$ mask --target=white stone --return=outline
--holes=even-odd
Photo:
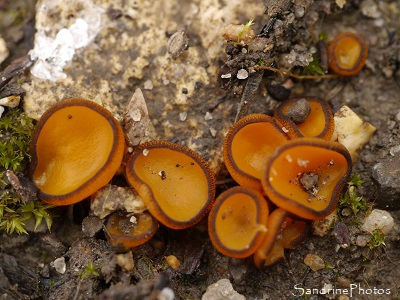
[[[66,267],[65,258],[63,257],[55,259],[53,262],[50,263],[51,266],[55,268],[55,269],[58,273],[63,274],[66,272]]]
[[[210,112],[206,112],[204,119],[207,121],[213,119],[213,117],[211,113]]]
[[[182,122],[186,120],[187,118],[187,112],[181,112],[180,114],[179,112],[179,118],[181,122],[182,120]]]
[[[237,78],[240,79],[244,79],[248,78],[248,72],[244,69],[240,69],[237,74]]]
[[[371,213],[371,214],[366,217],[363,224],[362,223],[361,229],[367,232],[372,233],[376,230],[381,230],[383,234],[387,234],[393,228],[394,224],[394,220],[389,212],[384,210],[374,209]]]
[[[354,112],[347,106],[342,106],[334,115],[335,129],[331,140],[339,142],[347,148],[351,155],[354,164],[357,159],[359,153],[365,144],[369,142],[369,141],[376,129],[374,126],[364,120]]]
[[[7,45],[4,39],[0,37],[0,65],[9,55],[9,51],[7,47]]]
[[[222,279],[217,282],[211,285],[207,288],[206,293],[202,295],[202,300],[220,300],[224,299],[229,300],[245,300],[246,298],[242,295],[235,291],[231,283],[228,279]]]

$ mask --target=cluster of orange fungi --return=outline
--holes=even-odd
[[[316,98],[286,100],[276,109],[274,117],[262,114],[255,114],[244,117],[232,126],[225,138],[223,152],[226,166],[232,177],[239,185],[223,192],[215,201],[215,178],[207,163],[200,155],[186,147],[166,141],[153,141],[142,144],[135,150],[126,163],[125,176],[130,185],[137,191],[147,207],[149,212],[134,215],[123,212],[114,212],[106,221],[107,237],[113,245],[121,245],[126,248],[133,248],[149,240],[157,231],[159,222],[170,228],[183,229],[195,225],[210,211],[208,220],[210,240],[223,255],[241,258],[253,255],[257,268],[269,265],[283,257],[283,249],[292,247],[301,240],[308,228],[307,221],[325,218],[335,207],[339,196],[351,172],[352,164],[350,154],[341,144],[330,141],[334,128],[332,112],[326,102]],[[68,205],[76,203],[90,196],[109,182],[121,166],[126,146],[122,128],[109,111],[89,100],[74,98],[59,102],[46,111],[38,122],[32,139],[30,177],[39,190],[38,195],[43,201],[56,205]],[[334,72],[347,76],[359,71],[364,63],[367,52],[364,40],[355,34],[345,33],[337,37],[330,45],[331,68]],[[309,110],[303,121],[294,120],[289,112],[299,101],[306,102]]]

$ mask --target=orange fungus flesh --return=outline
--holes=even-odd
[[[198,154],[186,147],[165,141],[153,141],[141,145],[137,150],[130,158],[127,164],[126,173],[127,180],[134,187],[141,197],[152,214],[162,223],[168,227],[176,229],[182,229],[193,225],[199,221],[209,210],[214,199],[215,193],[215,181],[214,176],[204,159]]]
[[[266,115],[258,114],[254,114],[245,117],[238,121],[230,130],[225,138],[224,147],[224,158],[227,168],[233,179],[241,185],[249,187],[262,192],[261,182],[260,182],[265,164],[268,157],[274,152],[275,148],[284,143],[288,140],[288,136],[284,133],[272,118]]]
[[[209,232],[211,241],[218,251],[227,256],[239,258],[247,257],[254,253],[259,246],[266,231],[266,225],[269,211],[266,201],[261,194],[254,190],[243,187],[234,187],[221,194],[217,199],[209,215]]]
[[[284,102],[276,109],[275,116],[280,124],[288,130],[287,134],[292,138],[303,137],[316,137],[328,140],[331,138],[334,130],[334,122],[333,115],[329,106],[325,101],[317,98],[306,98],[311,110],[305,121],[302,123],[296,124],[289,118],[286,115],[287,110],[297,101],[304,98],[296,98]]]
[[[269,199],[276,205],[284,209],[293,214],[306,219],[321,219],[330,213],[335,207],[341,192],[351,172],[351,168],[352,164],[350,155],[345,147],[337,143],[314,138],[300,138],[289,142],[278,149],[268,162],[262,182],[265,192]]]
[[[109,216],[106,225],[106,235],[109,242],[114,246],[125,248],[133,248],[145,243],[152,238],[157,231],[158,227],[158,222],[152,215],[147,212],[136,214],[132,214],[119,211],[120,212],[115,212]]]
[[[357,74],[362,68],[368,55],[368,47],[364,39],[359,35],[355,33],[348,32],[344,32],[335,37],[333,41],[330,43],[329,47],[330,67],[332,71],[339,75],[344,76],[349,76]]]
[[[254,259],[256,266],[260,268],[266,266],[273,264],[284,258],[284,249],[291,249],[303,239],[308,231],[308,225],[306,221],[292,220],[289,213],[280,208],[274,210],[269,217],[267,225],[269,227],[261,245],[254,255]]]
[[[78,202],[89,196],[109,182],[121,164],[125,144],[122,129],[120,125],[106,109],[88,100],[75,98],[59,102],[48,110],[42,117],[36,127],[32,144],[33,149],[31,171],[33,181],[40,191],[39,196],[45,201],[57,205],[66,205]]]

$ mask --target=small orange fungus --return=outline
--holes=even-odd
[[[286,142],[289,138],[281,129],[280,127],[272,117],[262,114],[252,114],[241,119],[231,127],[225,138],[223,150],[225,164],[233,179],[241,185],[252,188],[262,192],[261,179],[266,160],[274,151],[276,147]]]
[[[327,102],[319,98],[307,97],[307,98],[295,98],[282,102],[275,111],[275,117],[282,126],[283,130],[292,138],[305,137],[316,137],[328,140],[332,137],[334,130],[334,121],[332,112]],[[304,122],[296,124],[287,114],[288,110],[299,101],[304,100],[310,105],[310,112]]]
[[[30,168],[30,174],[34,183],[39,189],[39,197],[46,202],[56,205],[68,205],[78,202],[91,195],[109,182],[116,172],[121,164],[125,145],[124,135],[121,127],[108,110],[91,101],[78,98],[72,98],[57,103],[46,111],[37,124],[32,138],[31,151],[32,162]]]
[[[259,268],[273,264],[284,258],[284,249],[291,249],[303,240],[309,228],[308,223],[305,221],[294,220],[290,214],[281,208],[277,208],[269,216],[267,225],[268,229],[267,233],[264,238],[261,245],[255,253],[254,258],[255,265]]]
[[[352,162],[350,154],[345,147],[338,143],[315,138],[299,138],[288,142],[278,148],[276,152],[271,156],[267,163],[264,175],[262,179],[262,184],[267,197],[276,205],[293,214],[306,219],[321,219],[329,214],[335,207],[341,192],[347,181],[351,173]]]
[[[109,216],[106,225],[106,236],[108,240],[113,246],[122,248],[123,249],[133,248],[145,243],[153,237],[157,231],[158,227],[158,222],[150,213],[146,212],[135,214],[119,211],[117,211]]]
[[[139,194],[152,215],[166,226],[175,229],[183,229],[191,226],[199,222],[210,209],[215,197],[215,179],[213,174],[205,160],[197,153],[184,146],[165,141],[152,141],[143,144],[137,148],[128,160],[125,172],[126,177],[128,181]]]
[[[211,241],[218,251],[227,256],[239,258],[247,257],[254,253],[261,243],[266,231],[269,209],[266,201],[260,193],[254,190],[244,187],[238,186],[230,189],[222,193],[217,199],[209,215],[209,233]]]
[[[328,52],[329,50],[329,66],[332,71],[337,74],[341,76],[351,76],[357,74],[363,67],[365,63],[366,59],[368,55],[368,47],[365,41],[361,36],[356,33],[349,32],[345,32],[336,36],[329,45]]]

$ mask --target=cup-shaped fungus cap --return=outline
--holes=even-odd
[[[209,233],[211,241],[218,251],[227,256],[238,258],[248,257],[254,253],[260,245],[265,234],[269,211],[267,203],[263,196],[258,192],[246,187],[238,186],[227,190],[218,197],[210,212],[208,221]]]
[[[126,167],[125,174],[128,181],[138,193],[153,216],[166,226],[175,229],[183,229],[191,226],[199,222],[210,209],[215,197],[215,180],[214,175],[206,162],[199,154],[184,146],[170,142],[158,140],[145,143],[139,146],[129,159]]]
[[[91,195],[110,181],[121,165],[125,144],[124,134],[121,126],[108,110],[91,101],[79,98],[71,98],[57,103],[45,112],[37,124],[32,138],[31,151],[32,161],[30,167],[30,176],[39,190],[38,196],[44,201],[56,205],[69,205],[80,201]]]
[[[267,197],[276,205],[293,214],[306,219],[321,219],[329,214],[335,207],[341,192],[347,181],[351,173],[352,162],[350,154],[345,147],[338,143],[315,138],[299,138],[288,142],[284,145],[279,147],[274,154],[270,158],[267,163],[264,175],[262,179],[262,184]]]
[[[328,51],[329,53],[329,66],[332,71],[337,74],[341,76],[351,76],[357,74],[363,67],[365,63],[366,59],[368,55],[368,47],[365,41],[361,36],[356,33],[350,32],[343,32],[335,37],[329,45]]]
[[[309,223],[305,221],[296,220],[292,218],[291,214],[281,208],[277,208],[269,215],[267,225],[268,230],[260,246],[254,254],[254,259],[255,265],[259,268],[273,264],[284,258],[284,249],[291,249],[304,239],[309,230]]]
[[[289,140],[289,138],[281,129],[281,128],[272,117],[262,114],[252,114],[241,119],[231,127],[225,138],[223,152],[225,164],[230,174],[234,180],[243,186],[249,187],[262,192],[261,179],[267,158],[274,152],[275,148]]]
[[[122,250],[125,249],[133,248],[145,243],[153,237],[157,231],[158,227],[158,222],[151,214],[146,211],[138,214],[134,214],[121,211],[117,211],[110,215],[106,223],[106,236],[109,242],[115,247]]]
[[[321,99],[313,97],[307,97],[305,98],[295,98],[282,102],[276,109],[274,115],[277,120],[282,126],[283,129],[292,139],[300,137],[316,137],[328,140],[332,137],[334,130],[334,120],[332,112],[327,102]],[[302,121],[300,116],[296,117],[300,119],[302,122],[294,120],[294,113],[290,113],[291,109],[301,103],[308,104],[309,110],[308,114],[304,115],[304,119]],[[298,112],[300,115],[304,112],[300,111]]]

